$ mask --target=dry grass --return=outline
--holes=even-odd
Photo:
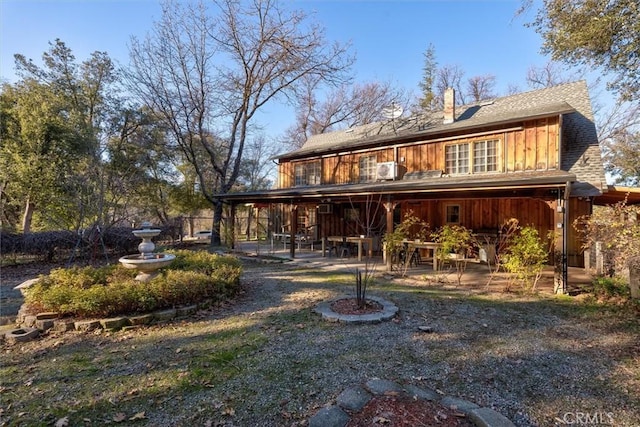
[[[640,353],[638,317],[632,310],[577,298],[484,291],[484,285],[456,287],[428,283],[420,277],[404,279],[379,279],[369,292],[393,301],[401,310],[397,319],[377,325],[328,324],[311,311],[316,303],[352,291],[352,276],[342,272],[300,268],[293,265],[247,265],[244,277],[244,292],[238,299],[185,320],[125,332],[52,334],[33,342],[11,346],[3,343],[0,371],[0,425],[21,426],[52,425],[65,419],[73,426],[111,424],[161,426],[227,425],[232,426],[299,426],[346,387],[377,377],[439,390],[498,410],[520,426],[555,425],[577,413],[611,416],[616,426],[640,426]],[[418,326],[431,325],[433,333],[419,332]]]

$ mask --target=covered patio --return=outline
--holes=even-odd
[[[291,258],[288,249],[276,246],[272,251],[270,241],[239,241],[233,251],[237,255],[248,260],[259,262],[272,263],[276,266],[280,263],[292,263],[305,267],[355,274],[356,269],[375,269],[376,275],[380,277],[399,278],[416,282],[424,282],[425,286],[432,284],[438,284],[444,286],[457,286],[454,268],[450,265],[440,266],[439,271],[434,271],[432,263],[426,260],[416,265],[410,265],[407,269],[387,271],[382,255],[375,255],[371,258],[365,258],[359,262],[357,256],[340,257],[323,255],[321,249],[304,248],[296,252],[296,258]],[[462,278],[462,286],[476,292],[493,291],[504,291],[508,283],[508,274],[503,272],[495,274],[490,280],[491,270],[486,263],[475,260],[469,260],[466,270]],[[568,267],[568,276],[567,293],[573,295],[582,293],[583,289],[591,287],[593,277],[584,268],[574,267]],[[553,266],[546,266],[536,289],[540,292],[551,294],[555,294],[554,270]],[[520,291],[520,287],[515,285],[509,291]]]

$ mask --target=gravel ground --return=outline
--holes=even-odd
[[[33,342],[11,346],[1,343],[0,425],[51,425],[66,419],[67,425],[102,425],[106,423],[158,426],[300,426],[320,408],[333,402],[342,389],[376,377],[433,389],[497,410],[519,426],[549,426],[575,423],[579,419],[594,425],[640,426],[640,345],[637,313],[567,298],[482,291],[483,287],[464,286],[459,288],[426,282],[419,277],[402,279],[379,277],[369,292],[394,302],[401,310],[394,320],[374,325],[335,324],[323,321],[312,310],[317,303],[352,291],[351,275],[310,265],[246,263],[243,292],[238,299],[199,313],[190,319],[123,332],[51,334]],[[432,332],[420,332],[419,326],[429,326]]]

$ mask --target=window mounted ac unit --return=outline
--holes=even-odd
[[[376,180],[394,180],[396,177],[397,170],[395,162],[382,162],[377,164],[376,169]]]
[[[331,214],[332,212],[332,206],[334,205],[328,204],[321,204],[319,205],[318,206],[318,213],[321,214]]]

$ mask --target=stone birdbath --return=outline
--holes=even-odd
[[[139,254],[133,255],[127,255],[120,258],[119,262],[126,268],[139,270],[139,272],[135,279],[142,282],[147,282],[157,275],[159,269],[168,266],[175,259],[175,255],[164,253],[154,253],[155,246],[151,239],[160,234],[161,230],[152,228],[150,222],[144,222],[141,229],[132,231],[134,235],[142,239],[142,241],[138,246]]]

